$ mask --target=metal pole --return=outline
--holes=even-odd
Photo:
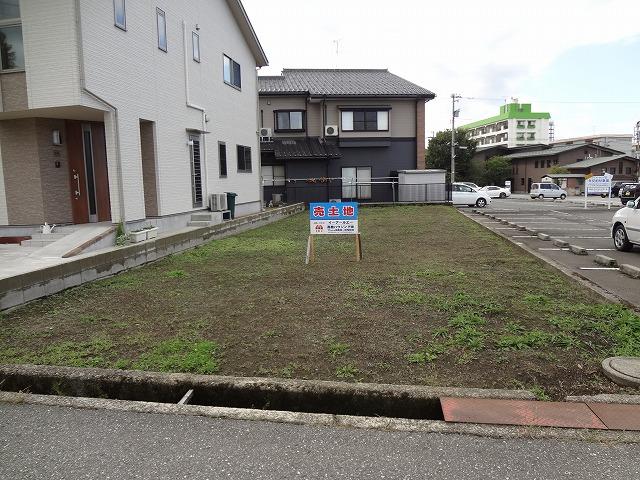
[[[456,95],[451,93],[452,103],[452,118],[451,141],[451,183],[455,182],[455,107]]]

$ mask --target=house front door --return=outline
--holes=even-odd
[[[86,123],[75,121],[66,121],[66,129],[69,163],[69,173],[73,220],[77,224],[110,220],[110,209],[104,128],[102,123]]]

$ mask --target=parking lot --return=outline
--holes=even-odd
[[[616,210],[622,207],[618,199],[612,202],[611,211],[596,199],[592,199],[586,210],[582,204],[564,200],[533,200],[523,196],[519,198],[496,199],[485,209],[477,210],[487,214],[483,216],[473,215],[474,220],[532,250],[545,258],[553,261],[568,269],[574,274],[595,284],[607,292],[640,308],[640,280],[621,273],[619,267],[599,264],[594,261],[597,254],[615,259],[618,265],[626,264],[640,268],[640,248],[636,246],[632,252],[620,252],[615,250],[610,232],[611,219]],[[563,242],[574,247],[573,250]],[[497,217],[491,219],[488,215]]]

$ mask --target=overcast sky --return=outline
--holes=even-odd
[[[632,133],[634,124],[640,119],[640,0],[579,0],[495,1],[346,0],[331,2],[315,0],[243,0],[245,7],[270,61],[270,66],[262,69],[260,74],[278,75],[282,68],[383,68],[435,92],[438,97],[427,104],[427,134],[450,127],[451,93],[462,94],[461,111],[460,124],[498,114],[499,106],[512,97],[533,105],[534,111],[549,111],[556,124],[556,138],[604,133]]]

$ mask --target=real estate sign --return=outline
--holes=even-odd
[[[327,234],[358,234],[358,202],[331,202],[329,203],[311,203],[309,207],[310,217],[310,235]]]
[[[601,176],[593,176],[586,178],[585,183],[585,189],[587,194],[608,194],[610,190],[611,186],[611,181],[613,177],[611,174],[606,173]]]

